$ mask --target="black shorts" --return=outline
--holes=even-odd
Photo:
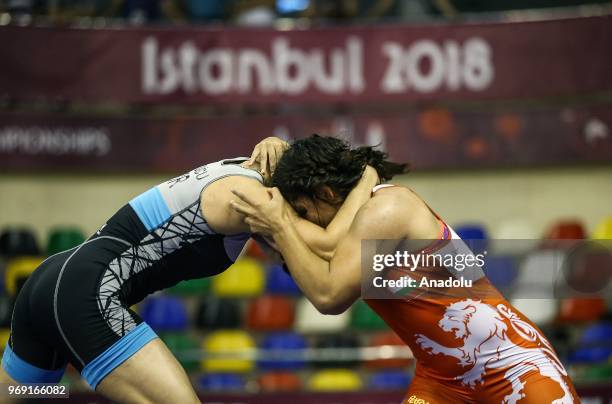
[[[2,367],[15,381],[22,383],[54,383],[60,380],[68,362],[78,369],[89,384],[94,389],[106,375],[157,336],[149,326],[130,308],[120,292],[100,299],[102,277],[111,261],[130,247],[130,243],[119,238],[103,235],[91,239],[79,246],[48,258],[29,278],[18,295],[11,324],[11,335],[2,359]]]

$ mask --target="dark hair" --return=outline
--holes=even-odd
[[[307,138],[295,141],[279,161],[272,178],[272,185],[278,187],[284,198],[291,202],[303,195],[314,196],[322,185],[326,185],[333,189],[344,199],[359,181],[366,166],[370,165],[376,169],[381,180],[386,181],[398,174],[407,173],[410,165],[394,163],[387,160],[387,154],[366,146],[352,149],[346,141],[332,137],[323,137],[315,134]]]

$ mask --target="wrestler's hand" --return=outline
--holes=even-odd
[[[253,233],[260,234],[273,237],[275,233],[279,232],[285,226],[290,225],[295,215],[294,211],[286,202],[277,188],[268,188],[266,191],[270,199],[264,202],[255,201],[237,189],[232,191],[238,198],[230,202],[231,207],[239,213],[245,216],[245,223],[248,224]]]
[[[260,173],[267,179],[271,178],[277,165],[278,161],[289,146],[288,142],[276,137],[267,137],[256,145],[249,160],[243,164],[246,168],[258,164]]]
[[[358,185],[365,184],[371,189],[372,188],[378,184],[380,180],[377,172],[376,169],[369,165],[367,165],[363,172],[362,176]]]

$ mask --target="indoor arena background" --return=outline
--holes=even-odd
[[[493,281],[546,333],[569,370],[585,403],[612,403],[612,296],[606,288],[612,276],[612,267],[587,267],[584,282],[601,284],[582,295],[544,296],[520,301],[520,291],[553,253],[568,253],[555,239],[612,240],[612,3],[590,1],[344,0],[240,0],[226,1],[168,0],[28,1],[0,0],[0,338],[5,346],[14,297],[28,275],[44,257],[82,242],[130,199],[154,185],[207,162],[249,154],[258,141],[271,134],[290,140],[316,133],[338,136],[358,144],[378,145],[395,160],[411,162],[413,172],[396,180],[416,191],[465,238],[486,240],[494,261]],[[314,403],[392,403],[401,400],[415,369],[410,352],[367,306],[360,301],[342,316],[320,316],[279,266],[267,261],[255,245],[249,247],[247,255],[222,275],[209,279],[190,281],[149,297],[135,309],[158,333],[183,364],[202,398],[219,402]],[[74,401],[105,402],[89,390],[73,369],[64,375]],[[527,248],[519,249],[507,239],[523,239]]]

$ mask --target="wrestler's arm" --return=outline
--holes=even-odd
[[[226,178],[210,185],[202,194],[202,211],[210,227],[221,234],[233,234],[241,232],[249,232],[250,228],[244,221],[244,216],[231,208],[230,201],[237,198],[231,193],[232,189],[240,190],[240,192],[256,203],[263,204],[268,202],[270,198],[266,187],[257,181],[247,177],[235,176]],[[296,216],[291,210],[289,218],[299,235],[315,254],[326,259],[331,259],[340,240],[345,236],[356,213],[363,204],[370,198],[371,190],[377,181],[377,176],[372,168],[373,174],[370,170],[351,192],[334,218],[327,228],[323,228]]]
[[[347,234],[340,242],[333,257],[329,260],[322,259],[312,252],[295,227],[286,221],[284,225],[276,229],[273,234],[274,240],[278,246],[289,268],[293,278],[304,294],[322,314],[339,314],[348,309],[361,294],[361,278],[362,240],[371,239],[398,239],[404,236],[400,230],[406,222],[407,218],[402,209],[388,203],[389,198],[377,197],[371,199],[358,213]]]
[[[266,203],[254,202],[244,195],[237,194],[241,201],[233,203],[233,207],[249,217],[246,220],[253,231],[272,236],[287,264],[294,279],[305,295],[324,314],[338,314],[347,309],[360,295],[361,271],[361,258],[370,263],[374,253],[394,253],[398,240],[407,238],[430,239],[437,237],[439,226],[437,220],[423,201],[415,194],[403,187],[396,187],[382,190],[360,209],[346,237],[343,238],[331,260],[322,259],[312,252],[293,224],[287,212],[287,205],[276,188],[268,191],[273,197]],[[378,240],[391,240],[380,245],[385,251],[373,251],[373,244],[362,245],[362,240]],[[361,251],[364,246],[368,249]]]

